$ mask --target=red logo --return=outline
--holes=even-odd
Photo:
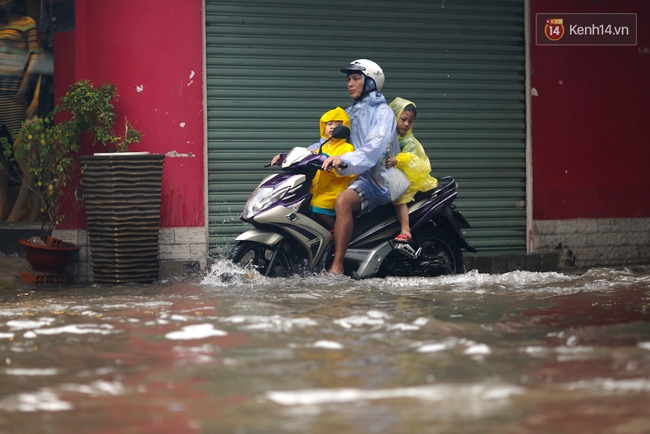
[[[559,18],[555,18],[553,19],[546,19],[546,24],[544,28],[544,33],[547,38],[552,41],[558,41],[563,37],[565,32],[563,23],[563,19]]]

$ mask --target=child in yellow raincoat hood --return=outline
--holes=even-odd
[[[359,175],[340,176],[335,170],[327,171],[319,170],[313,180],[311,190],[312,196],[311,207],[318,221],[329,229],[334,228],[335,204],[336,198]],[[320,127],[321,143],[330,138],[335,127],[342,124],[350,128],[350,118],[343,108],[337,107],[323,114],[320,120]],[[354,147],[344,139],[331,139],[321,147],[313,145],[308,148],[329,156],[339,156],[354,151]]]
[[[350,175],[342,176],[337,173],[338,168],[326,171],[319,170],[314,177],[311,188],[312,198],[310,204],[316,220],[329,229],[333,229],[335,220],[335,201],[338,195],[347,188],[350,183],[360,175]],[[337,107],[322,115],[320,122],[320,141],[306,148],[314,153],[321,153],[329,157],[338,156],[354,151],[354,146],[345,139],[334,139],[328,140],[332,135],[334,129],[339,125],[351,126],[350,118],[343,108]],[[282,154],[278,154],[271,160],[271,165],[281,164]]]
[[[429,174],[431,170],[429,159],[419,141],[413,136],[412,128],[417,112],[415,103],[397,96],[389,105],[395,114],[397,123],[396,127],[400,144],[401,151],[396,157],[387,159],[387,167],[395,166],[404,172],[410,182],[410,186],[404,194],[397,201],[393,202],[397,216],[401,226],[401,232],[394,240],[407,243],[411,241],[411,237],[407,204],[413,200],[415,194],[419,191],[428,191],[438,186],[438,181]]]

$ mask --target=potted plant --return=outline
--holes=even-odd
[[[88,226],[88,237],[91,253],[93,278],[94,282],[109,285],[130,282],[148,283],[158,279],[159,264],[158,260],[159,246],[160,212],[163,166],[165,155],[142,152],[127,152],[128,145],[140,140],[140,134],[126,121],[123,136],[114,131],[115,120],[111,102],[115,89],[107,87],[104,92],[93,94],[94,101],[89,102],[89,95],[71,93],[67,98],[72,114],[75,105],[82,106],[93,105],[88,117],[84,119],[85,112],[76,114],[93,141],[108,151],[80,157],[84,202]]]
[[[51,238],[51,234],[56,225],[68,217],[65,213],[74,195],[73,182],[78,179],[79,167],[77,156],[81,148],[82,140],[86,135],[93,145],[98,144],[111,151],[118,152],[126,150],[129,144],[140,141],[140,133],[126,121],[124,135],[116,134],[114,129],[115,123],[114,107],[112,101],[118,96],[115,87],[108,82],[96,88],[88,79],[72,84],[53,111],[41,117],[36,117],[24,122],[20,130],[14,133],[15,140],[12,144],[5,138],[0,138],[5,156],[9,162],[18,168],[22,178],[21,191],[30,190],[37,198],[43,223],[40,236],[18,241],[25,247],[26,260],[30,260],[32,250],[40,251],[44,248],[59,250],[59,256],[66,256],[60,252],[61,248],[68,253],[74,253],[80,247]],[[53,267],[31,264],[35,271],[53,273],[57,272]],[[59,274],[67,263],[57,266]]]

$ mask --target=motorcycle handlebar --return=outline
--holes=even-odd
[[[310,164],[320,169],[324,160],[323,161],[319,160],[315,160],[309,163]],[[343,161],[339,167],[341,169],[345,169],[349,166],[345,163]]]
[[[322,164],[325,160],[326,156],[321,154],[317,157],[319,158],[308,162],[307,164],[320,168]],[[287,155],[287,153],[281,153],[279,158],[275,165],[280,166],[281,166],[283,162]],[[345,169],[349,166],[345,163],[343,161],[339,167],[341,169]],[[267,164],[266,163],[265,168],[273,166],[275,164]]]

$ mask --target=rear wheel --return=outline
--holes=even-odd
[[[415,234],[418,244],[422,247],[422,252],[418,260],[423,265],[422,276],[434,276],[448,274],[461,274],[465,272],[465,267],[463,255],[460,247],[457,241],[451,235],[437,227],[428,227],[423,230]]]
[[[270,277],[287,277],[293,274],[291,263],[281,246],[272,247],[261,243],[249,241],[241,241],[235,245],[228,256],[229,260],[245,268],[254,269],[263,275]],[[275,254],[273,264],[270,263]]]

